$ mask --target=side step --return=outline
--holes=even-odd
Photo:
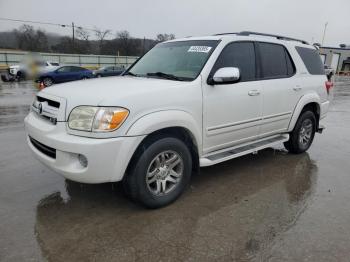
[[[221,150],[218,152],[200,158],[200,167],[209,166],[222,162],[235,158],[248,154],[253,153],[266,148],[274,146],[281,143],[289,140],[289,134],[280,135],[259,140],[252,143],[238,146],[226,149],[225,151]]]

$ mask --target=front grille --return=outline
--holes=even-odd
[[[45,145],[30,137],[29,138],[33,146],[39,151],[49,157],[56,159],[56,149],[49,147]]]
[[[37,97],[37,101],[42,102],[47,102],[48,105],[52,107],[58,108],[60,107],[60,103],[56,101],[55,101],[45,98],[38,96]]]

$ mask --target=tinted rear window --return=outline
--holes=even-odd
[[[308,48],[300,47],[296,47],[296,49],[298,53],[302,59],[309,73],[313,75],[323,75],[325,74],[324,69],[324,67],[320,56],[317,50]]]
[[[276,44],[268,43],[259,43],[260,54],[261,58],[261,62],[263,78],[271,79],[272,78],[280,78],[289,77],[293,75],[295,71],[293,62],[292,62],[290,57],[284,46]]]

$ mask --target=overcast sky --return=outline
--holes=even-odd
[[[55,0],[0,0],[0,17],[27,20],[32,20],[64,24],[74,22],[78,25],[93,28],[110,29],[114,32],[121,30],[128,30],[132,36],[154,38],[157,33],[173,33],[178,37],[213,34],[223,32],[233,32],[246,30],[280,34],[316,42],[321,42],[325,23],[328,22],[325,45],[337,46],[342,43],[350,44],[350,25],[349,20],[350,0],[230,0],[138,0]],[[62,34],[71,34],[70,28],[61,28],[53,26],[39,26],[49,32],[56,32]],[[0,32],[18,27],[22,23],[0,21]]]

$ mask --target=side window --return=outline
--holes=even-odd
[[[212,75],[219,69],[225,67],[236,67],[240,69],[241,81],[250,81],[256,79],[256,67],[255,52],[254,43],[250,42],[234,42],[229,44],[224,48],[214,66],[212,70]]]
[[[62,73],[69,72],[70,71],[70,67],[66,66],[60,68],[56,71]]]
[[[313,75],[323,75],[325,74],[323,65],[322,60],[317,50],[309,48],[300,47],[296,47],[296,49],[301,58],[305,65],[309,73]]]
[[[261,60],[262,73],[262,77],[267,79],[272,78],[282,78],[291,76],[295,73],[295,68],[290,56],[286,50],[284,46],[276,44],[268,43],[259,43],[259,48]]]
[[[72,66],[70,70],[70,72],[78,72],[83,71],[83,69],[79,67],[73,66]]]

